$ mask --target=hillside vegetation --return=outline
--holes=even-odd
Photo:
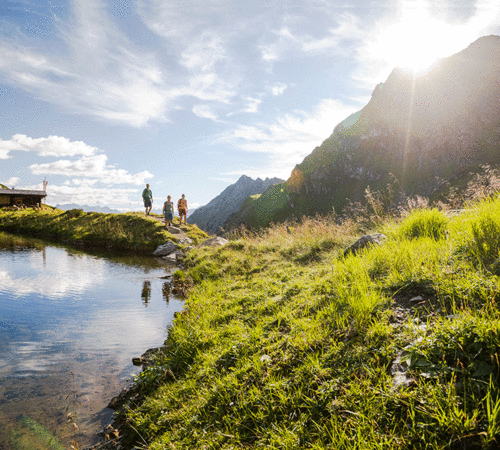
[[[169,240],[176,242],[179,238],[165,230],[163,223],[151,216],[147,217],[142,213],[106,214],[100,213],[86,213],[80,209],[65,211],[46,207],[42,210],[29,210],[12,211],[0,210],[0,231],[7,231],[13,233],[41,237],[83,245],[96,246],[143,253],[151,253],[160,245]],[[199,243],[208,238],[207,234],[194,225],[185,225],[184,228],[187,236],[191,238],[194,243]]]
[[[338,223],[331,217],[305,219],[301,222],[274,226],[258,234],[240,230],[225,247],[195,249],[188,253],[185,270],[175,273],[176,282],[190,287],[184,311],[176,317],[161,355],[136,377],[132,394],[121,410],[123,445],[154,449],[381,449],[466,449],[496,448],[500,430],[500,312],[498,306],[500,295],[500,198],[497,194],[468,204],[461,212],[421,206],[424,200],[392,217],[374,213]],[[385,243],[344,257],[345,247],[368,229],[386,234]]]

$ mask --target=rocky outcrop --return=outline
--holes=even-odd
[[[238,211],[245,199],[252,195],[261,194],[270,187],[285,181],[277,178],[261,180],[259,177],[255,180],[243,174],[236,183],[226,188],[223,192],[213,199],[206,205],[199,208],[188,217],[187,221],[198,226],[202,230],[212,233],[219,233],[224,223],[230,215]]]

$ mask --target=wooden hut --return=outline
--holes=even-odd
[[[32,207],[41,206],[42,200],[46,197],[47,193],[44,191],[29,190],[11,189],[0,189],[0,208],[3,207],[15,206],[20,207],[24,206],[28,207]]]

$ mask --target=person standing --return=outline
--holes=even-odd
[[[144,202],[145,209],[145,213],[146,215],[150,215],[151,209],[152,209],[153,197],[152,191],[150,189],[150,185],[146,183],[146,188],[144,189],[142,193],[142,197]]]
[[[182,224],[182,219],[184,216],[184,224],[186,224],[187,215],[188,209],[187,205],[187,201],[185,198],[185,194],[182,194],[182,198],[178,200],[178,202],[177,206],[180,219],[180,223]]]
[[[171,201],[171,197],[169,194],[167,197],[167,201],[164,202],[163,211],[165,219],[165,226],[166,228],[170,226],[172,226],[174,209],[173,202]]]

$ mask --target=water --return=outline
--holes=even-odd
[[[166,297],[164,289],[168,267],[153,258],[106,256],[79,251],[0,233],[0,450],[11,450],[68,448],[75,440],[80,447],[94,443],[94,436],[112,418],[112,411],[106,408],[110,400],[129,384],[129,380],[140,371],[130,363],[133,356],[139,356],[148,348],[160,346],[166,338],[168,325],[172,322],[174,313],[183,309],[180,299]]]

